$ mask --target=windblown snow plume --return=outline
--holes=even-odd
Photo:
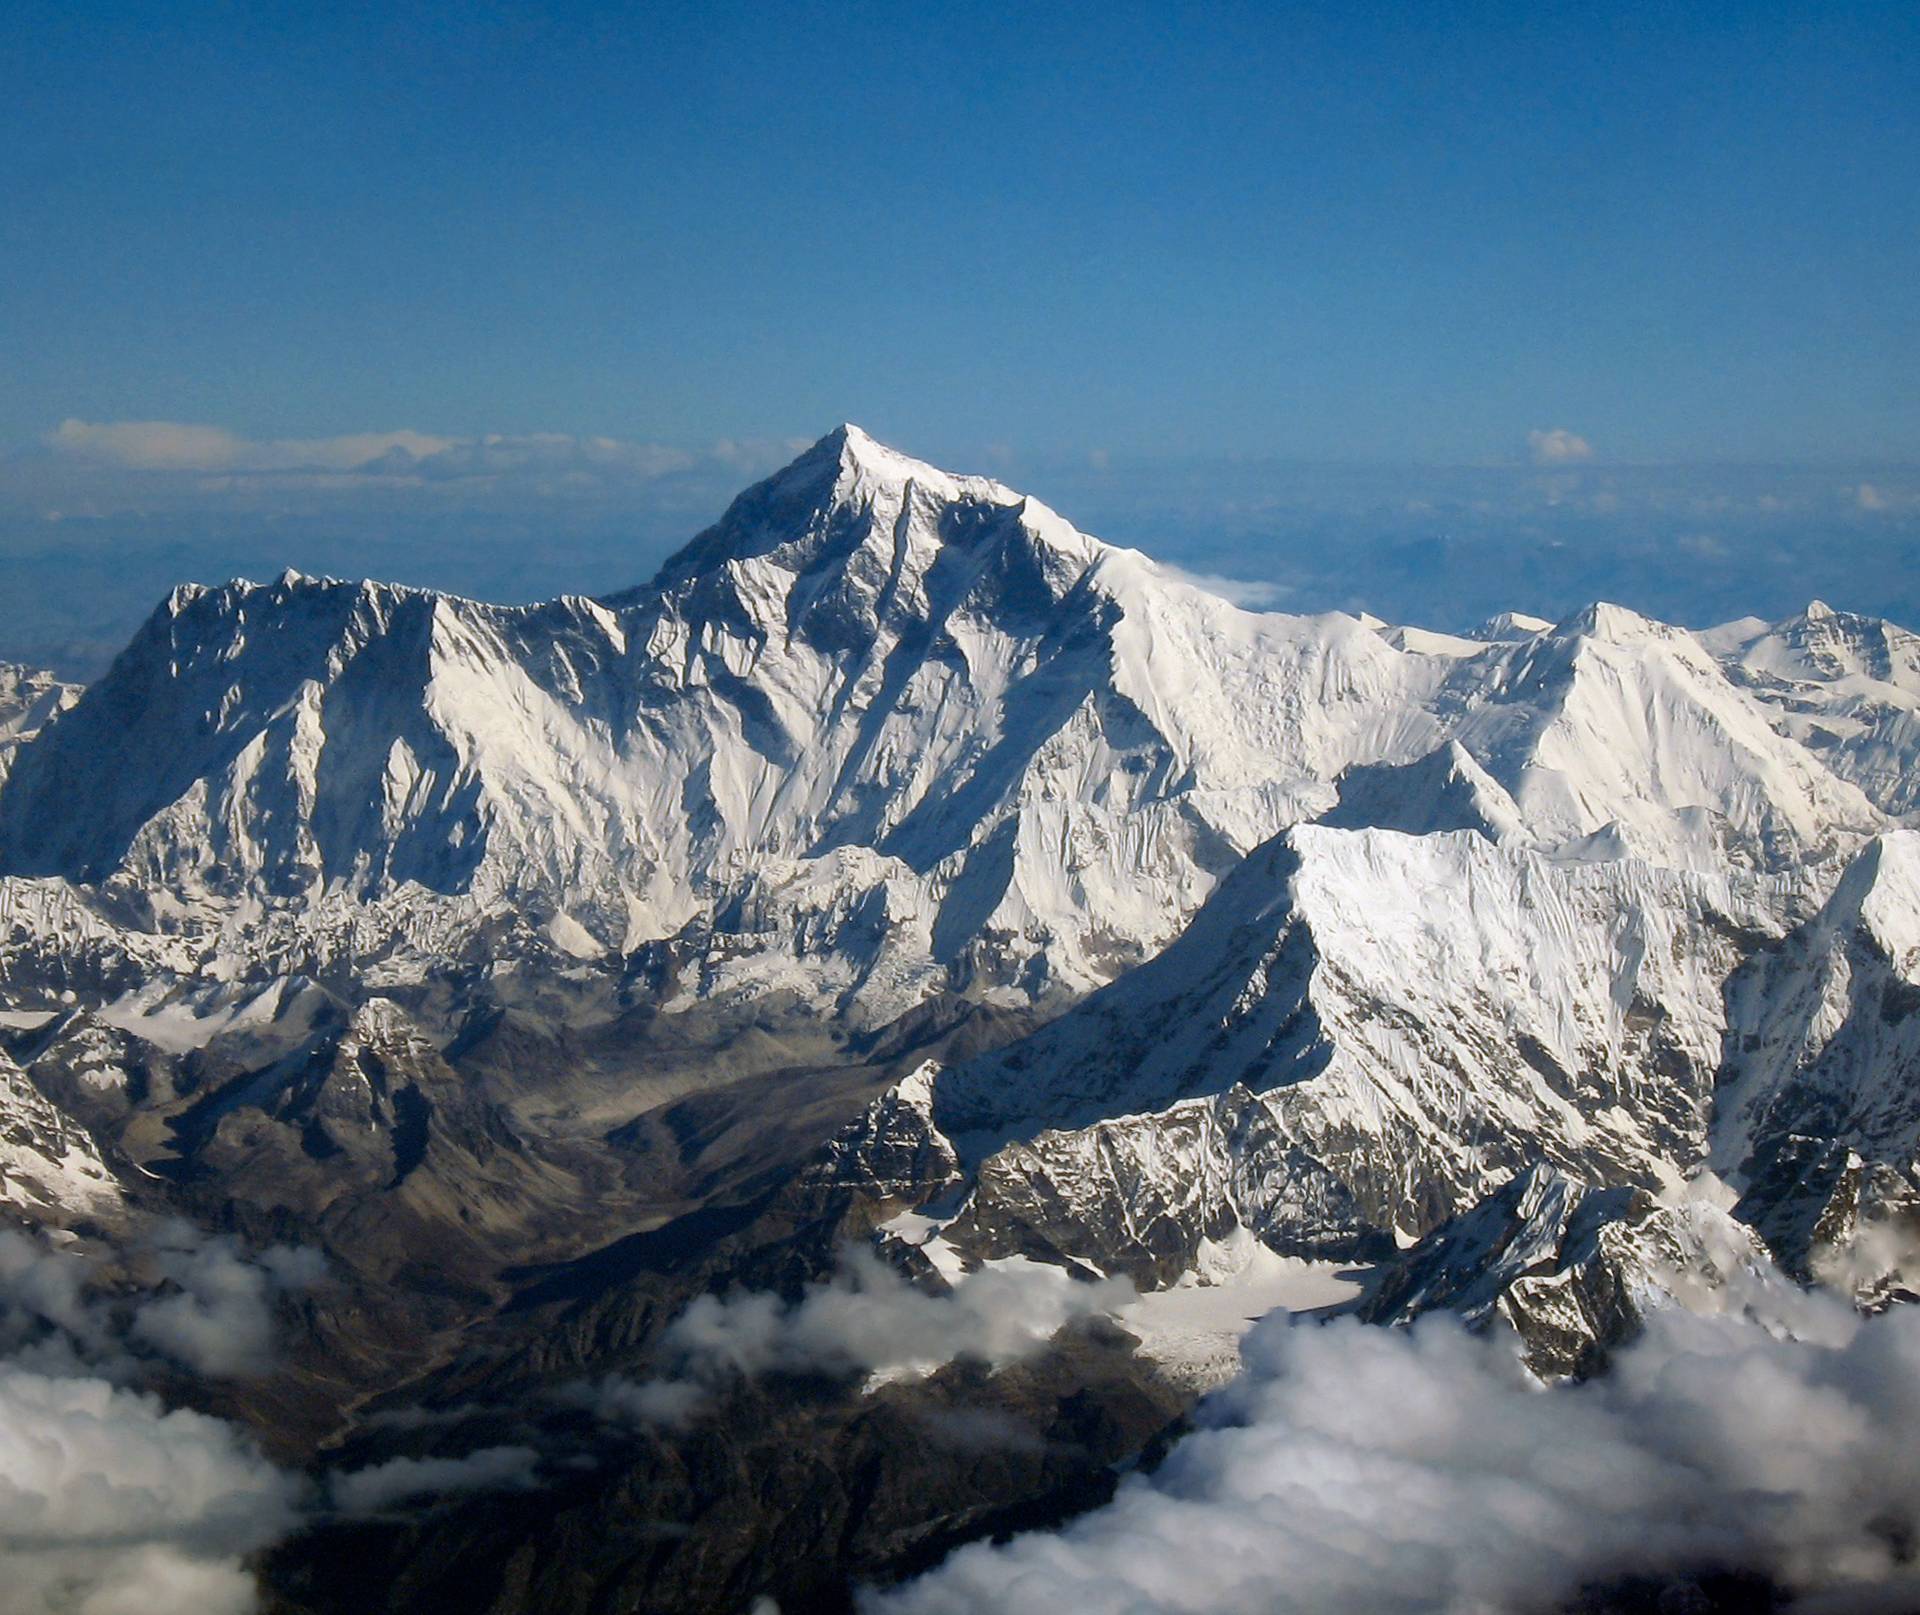
[[[770,1372],[867,1373],[881,1378],[927,1373],[960,1358],[978,1358],[998,1367],[1035,1353],[1067,1323],[1097,1313],[1110,1313],[1135,1297],[1126,1280],[1078,1281],[1057,1267],[1019,1259],[996,1263],[961,1279],[949,1294],[932,1294],[917,1288],[870,1251],[857,1246],[846,1253],[835,1275],[793,1304],[766,1290],[700,1297],[668,1328],[661,1343],[669,1374],[643,1382],[610,1377],[596,1388],[594,1400],[603,1416],[677,1425],[697,1415],[710,1393],[731,1379]]]
[[[1344,1323],[1298,1328],[1276,1313],[1250,1335],[1242,1377],[1201,1408],[1201,1430],[1181,1442],[1157,1473],[1126,1480],[1112,1504],[1062,1530],[965,1548],[928,1576],[865,1602],[868,1615],[977,1615],[980,1611],[1238,1615],[1406,1615],[1544,1609],[1626,1577],[1755,1572],[1799,1593],[1878,1590],[1907,1573],[1920,1507],[1920,1315],[1903,1308],[1863,1321],[1831,1298],[1782,1293],[1777,1314],[1661,1312],[1605,1378],[1544,1391],[1521,1370],[1509,1342],[1472,1336],[1445,1314],[1400,1331]]]

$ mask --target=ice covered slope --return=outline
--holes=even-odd
[[[80,695],[82,687],[57,680],[52,674],[13,664],[0,664],[0,783],[4,782],[18,747],[35,736],[52,719],[72,705]]]
[[[1838,778],[1801,744],[1776,732],[1765,709],[1745,695],[1695,636],[1616,606],[1597,603],[1544,632],[1462,662],[1434,706],[1452,734],[1511,795],[1531,835],[1541,843],[1600,857],[1629,852],[1661,862],[1714,863],[1726,858],[1762,868],[1827,859],[1847,850],[1885,821],[1857,787]]]
[[[1821,913],[1753,960],[1730,986],[1728,1001],[1745,1031],[1731,1069],[1737,1078],[1720,1094],[1714,1142],[1714,1165],[1747,1188],[1743,1207],[1786,1261],[1805,1268],[1822,1247],[1851,1242],[1858,1222],[1895,1217],[1908,1221],[1907,1246],[1920,1215],[1920,832],[1903,829],[1878,839],[1855,859]]]
[[[503,608],[403,588],[302,578],[175,591],[99,685],[23,756],[0,800],[0,872],[133,887],[186,911],[309,910],[320,895],[513,903],[577,951],[619,950],[691,929],[727,937],[702,959],[701,990],[791,984],[797,956],[817,989],[868,987],[907,1001],[936,984],[1093,985],[1164,942],[1246,848],[1332,799],[1327,782],[1351,762],[1417,755],[1438,740],[1424,706],[1445,665],[1396,651],[1352,618],[1257,617],[1183,584],[1141,556],[1100,545],[1033,501],[984,479],[950,477],[842,428],[739,501],[645,588],[618,599]]]
[[[36,1221],[60,1224],[92,1216],[111,1216],[121,1200],[121,1188],[89,1132],[47,1099],[34,1085],[11,1057],[0,1051],[0,1223],[11,1220],[4,1213],[24,1213]]]

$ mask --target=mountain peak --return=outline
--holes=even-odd
[[[1466,632],[1465,638],[1492,643],[1515,642],[1537,636],[1552,629],[1554,625],[1551,621],[1526,613],[1509,610],[1498,613]]]
[[[998,512],[1084,568],[1104,549],[1040,503],[986,476],[954,474],[884,444],[850,421],[833,428],[782,469],[740,494],[716,523],[675,554],[647,588],[608,599],[615,606],[739,561],[773,557],[786,572],[809,573],[819,564],[842,566],[853,549],[890,550],[896,540],[920,539],[946,543],[949,521],[937,514],[940,507],[971,507],[976,514]]]
[[[1629,608],[1603,601],[1596,601],[1570,615],[1554,626],[1553,632],[1560,637],[1583,637],[1618,643],[1626,643],[1672,637],[1672,629]]]
[[[844,422],[825,435],[794,464],[826,460],[868,485],[897,490],[912,482],[943,501],[967,498],[998,505],[1018,505],[1025,497],[993,479],[977,475],[956,474],[909,455],[877,439],[855,423]]]

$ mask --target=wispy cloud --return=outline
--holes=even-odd
[[[617,472],[643,480],[693,469],[702,456],[681,447],[609,437],[548,433],[454,437],[411,430],[369,431],[306,439],[250,439],[221,426],[160,420],[97,423],[68,418],[44,438],[45,446],[75,462],[124,471],[249,477],[320,476],[444,481],[566,471]],[[729,441],[712,446],[710,458],[728,465],[763,460],[754,447]]]
[[[1594,450],[1587,439],[1565,428],[1556,428],[1530,430],[1527,439],[1530,458],[1536,465],[1554,467],[1582,463],[1592,459]]]
[[[1278,606],[1292,591],[1288,585],[1275,581],[1238,578],[1207,572],[1195,572],[1168,562],[1159,562],[1159,569],[1176,581],[1215,595],[1248,610],[1267,610]]]
[[[363,469],[398,455],[409,461],[424,460],[455,448],[459,440],[412,431],[362,432],[315,439],[250,440],[219,426],[159,420],[96,423],[72,418],[63,421],[46,439],[49,448],[95,463],[142,471],[255,472],[302,470],[343,472]]]
[[[433,1496],[480,1491],[525,1490],[535,1486],[538,1456],[533,1448],[509,1445],[484,1448],[458,1458],[402,1456],[373,1466],[336,1475],[329,1486],[334,1507],[347,1514],[363,1515],[381,1512],[398,1503]]]
[[[257,1377],[273,1367],[275,1315],[284,1298],[313,1289],[325,1280],[325,1261],[313,1248],[279,1245],[248,1254],[232,1236],[208,1236],[184,1222],[170,1222],[121,1254],[139,1287],[106,1284],[94,1263],[75,1253],[55,1249],[16,1230],[0,1230],[0,1350],[36,1367],[82,1363],[120,1379],[134,1378],[143,1358],[160,1357],[207,1377],[227,1379]]]

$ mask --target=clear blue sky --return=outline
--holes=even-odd
[[[1557,614],[1601,593],[1685,621],[1794,608],[1809,593],[1920,620],[1920,5],[1426,5],[266,6],[10,0],[0,27],[0,597],[0,653],[95,669],[170,581],[303,566],[514,596],[632,584],[752,479],[843,418],[953,469],[993,471],[1094,530],[1304,606],[1355,605],[1447,626],[1502,605]]]
[[[1619,458],[1920,458],[1920,7],[1897,5],[768,6],[86,5],[12,0],[0,97],[0,440],[30,439],[65,418],[209,421],[252,435],[309,437],[365,429],[601,433],[673,440],[813,434],[845,416],[938,454],[1006,440],[1034,449],[1207,452],[1456,463],[1507,456],[1532,428],[1564,425]]]

